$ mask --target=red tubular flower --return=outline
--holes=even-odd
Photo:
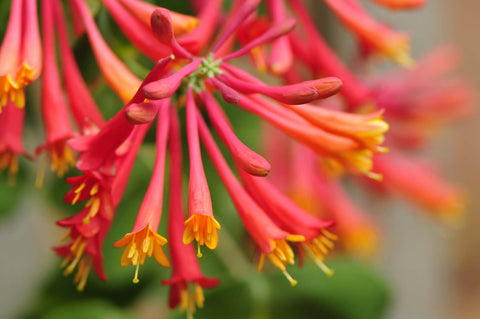
[[[430,138],[441,126],[472,113],[475,100],[475,94],[470,84],[463,79],[451,74],[457,65],[458,60],[457,53],[448,48],[438,48],[420,60],[415,70],[404,70],[400,72],[391,72],[370,78],[370,85],[378,105],[385,109],[385,117],[391,124],[391,131],[389,135],[389,142],[397,147],[408,148],[417,148],[425,144]]]
[[[336,179],[324,176],[320,173],[316,173],[313,185],[317,200],[321,201],[324,208],[317,212],[317,215],[332,219],[335,223],[335,229],[338,233],[341,244],[347,252],[353,253],[362,256],[368,256],[375,252],[379,243],[379,235],[377,227],[373,221],[352,200]]]
[[[223,1],[221,0],[210,0],[204,3],[198,15],[199,22],[201,20],[201,24],[191,32],[188,34],[184,35],[179,39],[179,43],[190,52],[194,54],[197,54],[203,50],[207,45],[211,39],[215,31],[216,25],[220,18],[220,14]]]
[[[42,19],[44,50],[44,69],[42,85],[42,113],[45,125],[46,133],[46,143],[36,149],[37,155],[47,149],[51,164],[51,168],[59,177],[63,176],[70,167],[75,165],[75,160],[72,151],[66,142],[74,135],[70,125],[67,111],[67,107],[63,99],[57,65],[54,30],[54,8],[52,0],[46,0],[42,2]],[[40,177],[37,181],[37,185],[41,187],[43,172],[40,170]]]
[[[146,26],[116,0],[101,0],[122,31],[135,46],[144,54],[154,61],[169,55],[171,54],[171,50],[166,46],[158,41],[153,35],[149,26]]]
[[[183,244],[184,222],[185,218],[183,206],[182,189],[182,163],[180,130],[178,116],[173,108],[170,117],[170,137],[169,141],[170,157],[170,164],[169,209],[168,235],[169,239],[169,247],[172,263],[172,274],[170,280],[164,280],[162,284],[171,286],[169,296],[169,307],[173,309],[179,305],[182,312],[187,311],[190,317],[194,313],[196,307],[203,307],[204,300],[202,288],[211,288],[217,285],[220,280],[206,277],[202,274],[199,264],[192,246]],[[189,288],[193,284],[193,291]]]
[[[23,144],[22,139],[24,124],[25,111],[22,107],[21,109],[8,104],[13,104],[13,102],[9,101],[3,113],[0,117],[0,174],[4,169],[8,170],[9,180],[10,185],[15,183],[15,176],[18,171],[18,156],[26,154]]]
[[[286,73],[293,65],[293,53],[287,36],[279,38],[272,42],[270,58],[269,63],[269,67],[272,72],[277,75]],[[272,16],[272,22],[275,24],[280,23],[287,18],[286,8],[283,0],[268,0],[267,5],[269,6],[270,12]]]
[[[100,279],[107,280],[103,268],[103,260],[102,245],[113,221],[115,210],[123,194],[139,148],[150,125],[143,125],[135,128],[132,134],[131,145],[127,153],[121,160],[115,177],[108,176],[96,171],[90,171],[81,176],[75,177],[68,180],[73,187],[65,197],[65,201],[74,204],[78,202],[88,200],[84,208],[76,215],[58,222],[59,226],[69,229],[63,240],[71,239],[70,243],[54,248],[58,255],[65,258],[61,266],[65,268],[64,274],[69,276],[77,267],[77,272],[74,278],[78,290],[83,290],[85,286],[92,264],[96,273]]]
[[[333,95],[340,91],[342,84],[340,79],[332,77],[323,78],[315,80],[301,82],[296,84],[280,86],[269,86],[256,83],[255,84],[240,80],[228,75],[220,75],[218,78],[237,91],[247,94],[260,93],[270,97],[282,103],[294,105],[308,103],[318,99],[323,99]]]
[[[355,109],[364,105],[372,103],[372,98],[371,93],[366,85],[345,65],[342,62],[328,45],[316,28],[307,10],[299,0],[292,0],[291,3],[299,22],[305,30],[306,38],[300,38],[299,33],[295,31],[288,36],[292,43],[292,48],[296,56],[300,57],[315,77],[321,74],[338,77],[342,80],[343,85],[340,93],[347,99],[349,109]]]
[[[164,72],[164,69],[172,59],[168,57],[159,61],[146,78],[137,91],[135,95],[123,110],[118,113],[102,127],[100,131],[94,135],[79,137],[70,141],[70,146],[81,153],[77,163],[77,168],[82,171],[98,169],[103,166],[106,167],[111,166],[116,155],[115,153],[121,144],[125,142],[134,128],[134,125],[128,121],[125,112],[130,104],[137,104],[143,102],[145,98],[142,90],[144,85],[154,80]],[[104,164],[111,163],[108,165]]]
[[[114,247],[119,248],[125,247],[121,259],[121,265],[125,267],[131,265],[136,267],[135,276],[132,283],[139,283],[138,276],[139,266],[144,264],[147,257],[153,256],[158,263],[165,267],[169,267],[170,265],[161,246],[166,244],[167,240],[156,232],[157,231],[162,213],[163,196],[165,161],[169,127],[169,112],[170,106],[167,101],[160,108],[157,127],[157,147],[155,164],[151,180],[146,194],[139,211],[132,231],[114,244]]]
[[[334,246],[333,241],[337,240],[337,236],[325,230],[332,225],[332,221],[326,221],[315,218],[311,216],[282,193],[264,178],[255,177],[241,172],[239,173],[248,192],[264,209],[275,222],[288,232],[302,236],[306,239],[301,245],[307,252],[314,262],[329,276],[333,275],[333,271],[331,270],[323,263],[324,257]]]
[[[103,77],[115,93],[126,103],[134,96],[141,83],[139,79],[134,75],[131,72],[110,49],[103,39],[85,3],[80,0],[70,0],[71,4],[74,9],[75,14],[79,15],[84,25],[97,62]]]
[[[57,27],[62,63],[62,68],[63,78],[70,106],[78,128],[82,131],[87,123],[92,123],[98,127],[102,127],[105,121],[87,87],[83,79],[76,63],[75,58],[69,44],[67,33],[67,25],[64,18],[62,10],[58,1],[54,1],[55,23]]]
[[[138,0],[120,0],[121,4],[140,20],[146,27],[151,28],[151,16],[153,11],[158,7],[152,4]],[[173,29],[176,36],[179,36],[188,33],[192,30],[199,25],[199,19],[193,16],[186,15],[182,14],[169,10],[169,12],[172,18]]]
[[[393,152],[387,157],[380,156],[374,160],[375,169],[385,176],[383,184],[387,189],[400,194],[417,203],[443,220],[447,221],[456,221],[462,213],[465,206],[463,194],[458,188],[437,176],[433,168],[424,164],[413,158],[404,156],[398,152]]]
[[[374,20],[361,6],[356,0],[323,0],[337,16],[346,27],[353,33],[358,36],[361,40],[370,45],[378,52],[390,58],[399,64],[406,67],[412,67],[414,63],[409,54],[409,40],[406,34],[393,31]]]
[[[245,227],[257,244],[261,252],[261,258],[258,268],[258,272],[262,269],[265,257],[267,255],[272,264],[282,272],[292,285],[296,285],[297,281],[290,276],[286,269],[286,265],[290,264],[294,264],[294,253],[287,241],[296,242],[301,242],[305,241],[304,236],[290,233],[282,229],[274,223],[242,187],[229,168],[222,155],[215,143],[202,119],[198,117],[201,138],[209,156],[228,192],[240,216]]]
[[[200,246],[205,245],[210,249],[215,249],[218,243],[218,236],[217,229],[220,229],[220,225],[216,220],[213,215],[210,193],[203,168],[198,135],[197,112],[192,89],[190,87],[187,94],[187,102],[186,106],[187,118],[187,132],[190,160],[189,192],[188,205],[189,217],[185,222],[185,230],[183,240],[184,244],[189,244],[195,239],[198,245],[198,251],[197,256],[201,258]]]
[[[24,88],[30,83],[37,79],[40,74],[42,66],[42,52],[38,27],[36,0],[13,0],[11,7],[9,20],[6,33],[4,37],[0,51],[0,113],[9,100],[17,107],[24,107],[25,103]]]
[[[351,138],[361,143],[373,151],[384,153],[385,149],[379,146],[384,140],[383,134],[388,130],[388,124],[382,120],[382,115],[383,111],[379,111],[369,114],[364,115],[358,114],[352,114],[328,109],[311,105],[286,105],[286,107],[292,110],[313,124],[327,131],[343,136]]]
[[[240,141],[232,130],[227,118],[214,98],[206,92],[202,92],[202,97],[205,104],[213,125],[220,137],[223,143],[226,145],[239,166],[250,174],[260,176],[266,176],[270,170],[270,164],[261,156],[251,150]]]

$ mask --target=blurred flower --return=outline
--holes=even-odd
[[[42,66],[42,51],[38,26],[36,0],[12,0],[11,7],[7,30],[0,48],[0,113],[9,100],[17,107],[23,108],[25,104],[24,88],[39,77]]]

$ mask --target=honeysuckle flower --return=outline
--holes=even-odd
[[[346,251],[361,256],[370,256],[376,251],[379,244],[380,234],[377,226],[371,218],[357,205],[356,205],[336,179],[317,173],[313,182],[316,198],[322,203],[322,207],[315,215],[334,220],[335,225],[334,229],[340,238],[340,243]],[[384,172],[378,171],[381,175]]]
[[[115,20],[123,32],[136,48],[151,59],[155,61],[171,54],[171,50],[166,46],[158,41],[153,35],[149,26],[144,24],[136,18],[136,16],[128,11],[128,8],[123,7],[117,0],[101,0],[109,12]],[[152,8],[150,14],[154,10]]]
[[[64,274],[69,276],[77,267],[77,272],[74,278],[78,290],[83,290],[85,286],[92,264],[98,277],[103,280],[107,280],[103,268],[103,256],[102,249],[103,243],[113,221],[114,214],[123,194],[139,148],[150,125],[143,125],[135,128],[132,134],[131,146],[119,164],[116,176],[112,177],[96,171],[89,171],[82,175],[68,180],[74,186],[65,197],[65,201],[73,204],[83,201],[88,200],[83,209],[75,216],[57,222],[58,226],[69,228],[62,241],[70,238],[71,242],[55,248],[58,255],[65,258],[61,266],[65,268]]]
[[[349,197],[339,178],[350,178],[344,172],[362,174],[375,180],[377,188],[402,194],[444,218],[452,218],[464,203],[459,191],[420,164],[396,152],[401,149],[418,147],[430,136],[428,132],[470,111],[471,92],[462,81],[445,76],[453,64],[452,59],[441,55],[421,61],[415,70],[404,70],[379,75],[357,74],[341,60],[316,28],[301,0],[266,0],[264,10],[258,10],[261,0],[233,0],[228,12],[223,12],[224,0],[191,0],[198,14],[193,18],[138,0],[100,0],[120,30],[138,51],[156,63],[144,80],[137,78],[115,54],[100,33],[85,0],[69,0],[71,22],[77,36],[85,32],[104,80],[121,99],[123,108],[112,118],[105,120],[83,80],[70,46],[62,1],[44,0],[41,5],[45,49],[42,99],[48,142],[37,150],[50,150],[54,168],[61,174],[74,163],[69,146],[80,154],[76,166],[82,175],[66,180],[72,187],[63,200],[72,204],[84,204],[79,213],[57,223],[67,229],[66,242],[54,250],[64,258],[65,275],[78,271],[74,279],[79,290],[84,289],[91,267],[104,280],[102,247],[122,197],[138,151],[155,119],[157,152],[151,180],[131,232],[115,243],[115,247],[124,248],[120,265],[136,267],[133,282],[138,282],[139,268],[152,255],[162,267],[171,265],[162,249],[168,239],[173,276],[162,283],[170,286],[169,305],[186,312],[189,318],[204,303],[203,289],[215,286],[219,281],[202,275],[198,260],[202,244],[213,250],[219,242],[220,214],[214,214],[201,151],[202,143],[230,196],[243,224],[259,249],[259,272],[267,259],[294,285],[298,282],[287,272],[296,261],[295,252],[301,265],[305,253],[329,276],[333,273],[323,261],[337,240],[348,251],[372,252],[379,237],[375,225]],[[0,106],[7,105],[0,117],[0,170],[7,169],[12,177],[18,168],[17,156],[26,154],[22,144],[24,110],[13,105],[22,106],[24,86],[38,76],[41,64],[35,0],[13,0],[9,26],[0,51]],[[368,52],[381,54],[409,67],[413,63],[408,54],[408,37],[379,23],[355,0],[323,0]],[[280,130],[266,137],[268,146],[275,154],[267,159],[241,142],[216,96],[221,96],[228,103],[254,114]],[[184,107],[189,164],[188,214],[186,219],[182,203],[182,150],[177,109]],[[168,238],[157,233],[162,213],[166,153],[168,144],[170,159]],[[260,71],[274,74],[278,81],[271,86],[233,64],[232,60],[249,54]],[[404,9],[422,5],[423,0],[371,0],[390,9]],[[205,121],[206,117],[232,158],[235,175],[217,146]],[[63,87],[79,132],[72,132],[62,91]],[[58,35],[63,85],[58,77],[54,34]],[[384,136],[392,137],[386,144],[395,150],[392,159],[385,153]],[[379,184],[382,174],[386,175],[384,184]]]
[[[307,10],[300,1],[292,0],[291,5],[298,19],[299,24],[304,28],[305,38],[296,31],[290,33],[289,38],[292,43],[291,47],[297,57],[306,65],[314,77],[320,74],[337,77],[343,81],[342,89],[340,93],[346,100],[348,104],[346,109],[353,110],[366,104],[371,104],[373,98],[369,89],[339,58],[327,43],[315,26]]]
[[[9,184],[15,184],[15,176],[18,171],[19,166],[18,161],[18,156],[25,154],[22,138],[24,125],[25,109],[23,108],[17,108],[13,105],[9,105],[14,103],[9,101],[1,116],[0,117],[0,172],[7,169],[9,177]]]
[[[270,145],[273,141],[277,145],[274,150],[267,151],[267,155],[275,168],[283,161],[287,161],[288,165],[281,165],[286,168],[281,171],[276,170],[269,176],[269,180],[276,182],[283,176],[289,183],[281,183],[280,189],[291,195],[292,200],[304,210],[303,214],[308,213],[316,218],[323,218],[334,221],[332,228],[339,238],[340,247],[344,248],[347,252],[362,256],[372,255],[378,245],[379,233],[374,223],[348,195],[336,178],[326,176],[317,163],[318,159],[312,151],[301,145],[279,137],[272,128],[264,130],[266,144]],[[326,247],[317,249],[325,254],[329,250],[328,242],[316,239]],[[336,240],[336,238],[326,233],[325,237],[330,240]],[[281,202],[277,200],[271,203]],[[328,268],[324,268],[328,274]]]
[[[219,283],[219,279],[205,277],[202,273],[192,245],[184,245],[183,239],[185,215],[182,203],[183,202],[182,189],[182,156],[179,121],[176,111],[172,109],[170,117],[170,137],[169,141],[170,159],[171,168],[170,172],[169,195],[169,210],[168,231],[170,254],[172,262],[172,270],[171,279],[162,281],[164,285],[170,285],[169,301],[168,302],[170,309],[179,306],[182,312],[187,312],[189,317],[194,313],[197,307],[203,307],[204,299],[202,288],[211,288],[215,286]]]
[[[355,0],[324,0],[325,4],[332,10],[339,19],[350,31],[356,35],[363,41],[373,47],[376,51],[403,66],[408,67],[412,67],[414,63],[410,56],[409,49],[409,39],[406,34],[394,31],[374,20],[362,6]]]
[[[11,3],[10,15],[6,33],[3,40],[0,50],[0,113],[9,100],[16,106],[22,108],[25,104],[24,88],[29,84],[37,79],[40,74],[42,66],[42,51],[38,26],[37,11],[37,1],[33,0],[13,0]]]
[[[398,152],[392,152],[387,158],[379,157],[374,160],[375,169],[384,176],[384,181],[382,185],[389,191],[394,193],[398,193],[403,196],[418,204],[442,220],[449,222],[457,221],[465,208],[465,199],[462,191],[452,184],[438,177],[434,169],[430,165],[423,163],[417,159],[403,155]],[[415,175],[415,180],[410,177]]]
[[[146,27],[151,28],[151,16],[153,11],[158,7],[150,3],[145,2],[138,0],[120,0],[121,4],[140,20]],[[179,13],[169,10],[172,20],[173,29],[176,36],[180,36],[190,32],[199,25],[200,22],[198,18],[191,16]]]
[[[138,275],[139,266],[144,264],[147,257],[153,256],[158,263],[165,267],[171,266],[161,247],[166,244],[167,240],[156,232],[157,231],[162,213],[165,162],[165,160],[169,129],[169,114],[170,104],[164,103],[161,107],[158,118],[157,133],[156,139],[157,145],[155,164],[150,184],[139,211],[132,231],[114,244],[114,247],[119,248],[125,247],[121,259],[121,266],[127,266],[131,265],[136,267],[135,276],[132,283],[139,283]]]
[[[218,243],[218,236],[217,229],[221,228],[219,223],[216,220],[213,215],[210,193],[206,179],[201,157],[198,133],[197,112],[192,89],[189,89],[187,95],[186,111],[187,113],[187,135],[189,148],[190,166],[188,208],[189,216],[185,223],[185,230],[183,240],[184,244],[189,244],[195,239],[198,245],[197,257],[201,257],[200,246],[205,245],[210,249],[215,249]]]
[[[403,148],[417,148],[423,145],[443,126],[472,113],[475,96],[474,92],[470,84],[460,77],[452,75],[452,71],[456,68],[458,61],[456,52],[444,46],[435,50],[419,60],[416,70],[404,70],[400,72],[391,72],[371,77],[369,84],[379,106],[385,109],[385,117],[391,124],[390,143]]]
[[[83,171],[99,169],[103,167],[112,167],[114,160],[121,150],[119,148],[123,143],[128,149],[127,140],[135,126],[129,121],[124,112],[120,112],[111,119],[95,134],[87,136],[81,136],[70,141],[71,147],[81,153],[77,162],[77,168]],[[160,60],[145,79],[142,85],[140,85],[135,95],[124,109],[128,109],[129,105],[142,103],[145,99],[142,89],[144,85],[155,79],[163,72],[166,66],[172,59],[168,57]]]
[[[62,10],[58,1],[53,1],[56,29],[57,30],[62,64],[62,73],[68,100],[71,110],[78,128],[83,131],[87,126],[92,124],[97,127],[102,127],[105,121],[88,89],[86,84],[83,80],[79,69],[75,61],[75,58],[69,44],[67,33],[67,25]]]
[[[46,143],[36,149],[37,155],[47,150],[51,168],[60,178],[68,171],[69,167],[75,166],[75,161],[73,153],[67,142],[74,134],[69,122],[68,109],[63,97],[57,65],[55,41],[54,20],[54,5],[52,0],[46,0],[42,2],[42,26],[44,57],[44,66],[42,86],[42,113],[44,121],[46,133]],[[42,167],[39,173],[39,179],[37,179],[37,186],[41,187],[44,167]]]
[[[259,264],[258,271],[261,271],[266,255],[274,266],[278,268],[282,272],[292,285],[296,285],[297,281],[287,272],[286,266],[295,263],[294,257],[294,253],[288,242],[301,242],[305,241],[305,237],[301,235],[292,234],[282,229],[273,222],[249,194],[244,190],[231,171],[215,143],[202,119],[199,116],[198,121],[201,138],[209,156],[228,192],[240,216],[245,227],[257,244],[261,252],[261,256]]]
[[[337,236],[330,233],[325,229],[332,225],[332,222],[318,219],[311,216],[286,196],[284,195],[264,178],[255,177],[240,171],[240,175],[245,186],[248,192],[264,209],[274,221],[284,229],[291,233],[303,236],[305,240],[300,246],[306,250],[309,255],[314,261],[327,275],[331,276],[333,273],[323,262],[325,255],[334,247],[333,240],[337,240]]]
[[[123,63],[111,50],[102,37],[85,3],[80,0],[69,0],[74,9],[74,13],[79,16],[85,28],[97,62],[103,77],[112,89],[121,99],[125,103],[131,100],[135,94],[141,83],[141,82]]]
[[[288,37],[280,37],[272,42],[271,47],[271,52],[269,60],[269,67],[271,71],[275,74],[284,74],[292,67],[294,58],[293,57],[293,53],[291,49],[290,44]],[[287,14],[286,9],[282,0],[268,0],[267,4],[272,17],[272,23],[274,24],[279,23],[287,18]]]

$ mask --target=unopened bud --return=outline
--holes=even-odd
[[[162,8],[158,8],[153,11],[151,18],[151,25],[152,31],[155,37],[161,42],[165,44],[170,45],[174,36],[172,21],[168,10]]]
[[[143,103],[135,103],[128,105],[125,109],[125,113],[128,121],[133,124],[144,124],[153,121],[157,113],[159,108],[159,104],[155,102],[145,102]]]

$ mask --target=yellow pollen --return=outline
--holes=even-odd
[[[10,185],[14,185],[16,182],[15,177],[18,171],[19,166],[18,165],[18,156],[13,152],[9,150],[6,150],[1,153],[0,154],[0,172],[1,172],[6,169],[8,169],[9,182]]]
[[[120,240],[115,243],[113,247],[120,248],[125,247],[120,262],[121,266],[125,267],[131,265],[136,267],[135,275],[132,283],[138,283],[138,278],[139,266],[144,264],[147,257],[153,256],[156,261],[161,265],[165,267],[170,267],[169,262],[162,248],[167,242],[167,240],[152,230],[148,224],[141,230],[137,232],[127,234]]]
[[[25,104],[25,100],[24,89],[28,84],[32,82],[36,71],[30,67],[25,61],[17,71],[14,80],[11,74],[8,74],[0,76],[0,114],[3,106],[4,107],[7,103],[9,99],[16,107],[23,108]]]
[[[140,264],[138,264],[137,263],[134,277],[135,278],[131,281],[135,284],[139,283],[138,275],[139,271],[139,268]]]
[[[201,245],[197,244],[197,257],[200,258],[204,255],[201,253]]]
[[[215,249],[218,243],[218,234],[217,229],[221,228],[219,223],[215,219],[213,216],[200,214],[193,214],[184,222],[185,230],[183,236],[183,243],[187,244],[191,243],[194,239],[197,241],[198,249],[197,257],[201,257],[200,246],[205,245],[210,249]]]
[[[282,271],[282,272],[287,279],[289,281],[292,286],[296,286],[298,282],[297,280],[293,279],[289,273],[286,270]]]

